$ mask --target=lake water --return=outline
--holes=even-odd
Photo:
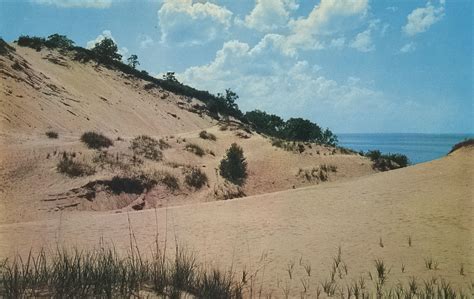
[[[400,153],[405,155],[409,158],[411,163],[414,164],[433,160],[446,155],[451,149],[453,145],[467,138],[473,138],[473,134],[381,134],[337,134],[339,141],[339,145],[345,147],[358,151],[362,150],[364,151],[377,149],[384,153]]]

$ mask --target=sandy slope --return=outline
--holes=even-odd
[[[305,170],[325,164],[337,166],[337,172],[330,174],[328,181],[343,180],[375,173],[369,160],[357,155],[348,155],[325,147],[315,146],[306,149],[302,154],[285,151],[272,146],[269,139],[257,134],[249,134],[241,130],[220,130],[217,122],[205,115],[190,112],[191,105],[200,103],[156,88],[145,90],[145,82],[93,64],[82,64],[54,51],[45,50],[38,52],[28,48],[17,47],[11,56],[0,56],[0,200],[0,223],[23,222],[57,217],[58,210],[78,211],[103,210],[130,210],[132,204],[140,195],[130,195],[119,197],[102,194],[99,199],[92,202],[72,196],[67,198],[59,195],[94,180],[110,178],[120,172],[113,170],[100,170],[92,177],[70,178],[58,173],[55,169],[63,151],[77,154],[77,160],[89,163],[96,153],[86,148],[79,140],[81,133],[91,130],[99,131],[114,139],[121,137],[108,152],[112,154],[131,154],[129,148],[130,140],[139,135],[145,134],[168,141],[172,148],[164,150],[164,161],[157,163],[145,163],[144,168],[168,171],[178,177],[182,187],[179,192],[172,193],[160,186],[148,193],[146,197],[146,208],[212,201],[216,200],[215,192],[223,183],[223,179],[216,174],[216,168],[231,143],[236,142],[243,147],[249,166],[249,179],[243,190],[247,196],[311,185],[320,183],[297,175],[300,169]],[[197,192],[184,186],[182,170],[169,167],[170,162],[199,167],[209,178],[209,185]],[[187,142],[199,145],[209,153],[201,158],[184,150]],[[206,141],[197,136],[203,128],[217,136],[217,141]],[[49,139],[44,135],[47,130],[59,132],[59,139]],[[20,67],[14,67],[16,62]]]
[[[205,263],[226,266],[233,264],[236,271],[245,267],[251,272],[260,269],[258,280],[277,297],[283,297],[282,287],[290,286],[295,297],[302,288],[301,279],[305,277],[302,264],[312,264],[312,275],[308,278],[312,287],[328,276],[330,265],[339,245],[342,247],[343,259],[348,266],[348,280],[362,276],[371,284],[367,271],[373,271],[373,259],[382,258],[391,269],[389,281],[393,283],[411,276],[427,279],[441,275],[462,287],[470,286],[473,275],[473,207],[474,149],[464,148],[438,160],[402,169],[341,182],[335,182],[317,186],[248,197],[242,199],[159,209],[125,214],[66,214],[53,220],[0,225],[0,256],[8,256],[17,252],[24,253],[30,248],[49,247],[55,244],[76,244],[80,246],[96,246],[100,238],[112,243],[120,250],[126,250],[129,245],[129,218],[142,252],[148,252],[157,232],[162,243],[166,236],[171,249],[174,237],[196,251],[199,259]],[[439,271],[430,271],[425,268],[424,259],[430,257],[439,262]],[[289,279],[287,268],[294,261],[293,279]],[[467,275],[461,276],[459,272],[462,263]],[[412,247],[407,246],[409,235],[413,241]],[[402,263],[406,268],[405,274],[401,272]],[[382,238],[383,248],[378,244]]]

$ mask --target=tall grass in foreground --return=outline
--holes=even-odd
[[[61,298],[72,297],[80,298],[85,297],[103,297],[107,298],[126,297],[146,297],[153,294],[173,298],[180,298],[184,293],[200,298],[241,298],[241,285],[235,283],[231,274],[222,272],[216,269],[205,270],[198,266],[193,255],[177,247],[174,259],[167,260],[162,252],[154,252],[151,259],[144,259],[136,250],[123,258],[112,248],[102,248],[87,251],[59,249],[49,255],[43,250],[35,255],[31,254],[25,259],[17,257],[12,260],[5,260],[0,263],[1,270],[0,281],[0,297],[13,298],[36,297],[57,297]]]
[[[318,283],[310,280],[312,273],[310,264],[300,259],[299,266],[293,261],[287,264],[287,270],[290,280],[280,284],[281,294],[268,292],[261,288],[255,292],[257,270],[253,274],[243,271],[241,279],[236,279],[232,271],[224,271],[214,268],[206,268],[199,264],[194,254],[177,246],[172,258],[167,258],[165,250],[160,248],[157,241],[150,258],[144,259],[134,241],[130,241],[130,252],[125,256],[120,256],[113,247],[102,246],[92,250],[67,249],[59,248],[52,252],[41,251],[34,255],[30,253],[26,259],[19,257],[10,260],[6,259],[0,262],[0,297],[11,298],[40,297],[79,298],[88,297],[112,298],[157,296],[167,298],[256,298],[283,298],[295,297],[308,298],[373,298],[408,299],[422,298],[441,299],[472,298],[473,290],[456,290],[449,282],[438,276],[425,280],[412,276],[406,281],[388,285],[390,270],[383,260],[376,259],[369,274],[370,280],[362,276],[356,279],[347,279],[349,270],[342,257],[341,248],[333,259],[329,277]],[[294,277],[296,267],[303,267],[305,277]],[[296,290],[291,285],[291,281],[300,282],[301,290]],[[131,240],[136,240],[131,232]]]

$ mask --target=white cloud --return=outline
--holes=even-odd
[[[145,34],[146,35],[139,35],[138,39],[139,41],[139,45],[141,49],[145,49],[153,45],[154,41],[151,37]]]
[[[320,65],[313,65],[306,61],[282,55],[279,50],[272,35],[268,35],[253,47],[236,40],[226,42],[209,64],[191,67],[177,75],[180,80],[193,86],[208,90],[214,93],[221,92],[227,88],[233,88],[240,96],[239,105],[243,110],[262,109],[279,114],[285,117],[294,116],[310,117],[322,122],[326,126],[332,125],[328,115],[348,114],[365,109],[372,111],[376,108],[382,108],[384,104],[382,93],[365,86],[360,79],[348,78],[347,82],[338,82],[323,76]],[[370,114],[363,112],[366,117]]]
[[[290,11],[298,9],[298,5],[295,0],[256,0],[256,4],[252,11],[247,15],[243,21],[238,19],[236,21],[237,24],[242,24],[247,27],[263,32],[270,32],[286,26],[290,15]]]
[[[371,31],[372,30],[368,29],[358,34],[357,35],[353,41],[350,46],[362,52],[368,52],[373,51],[375,50],[375,46],[373,44],[371,36]]]
[[[417,8],[410,13],[407,17],[407,23],[402,29],[407,35],[412,36],[427,31],[431,26],[439,21],[443,18],[444,14],[444,1],[440,1],[441,6],[437,7],[433,6],[429,1],[424,8]]]
[[[112,0],[31,0],[34,2],[39,4],[54,5],[59,7],[72,8],[107,8],[111,6],[112,2]]]
[[[365,31],[358,33],[350,45],[350,47],[354,48],[361,52],[370,52],[375,50],[375,46],[372,39],[372,31],[378,28],[378,25],[381,21],[377,19],[375,20],[370,21],[369,26]]]
[[[414,43],[412,42],[405,44],[400,50],[400,52],[405,53],[407,53],[412,52],[416,50],[416,47]]]
[[[224,7],[209,2],[199,3],[195,3],[191,0],[165,0],[158,13],[159,23],[162,36],[162,42],[166,42],[180,44],[202,44],[213,40],[219,36],[231,26],[232,12]]]
[[[112,35],[111,31],[109,30],[105,30],[100,34],[93,40],[88,41],[85,48],[90,49],[94,48],[95,45],[103,40],[103,39],[108,38],[112,39],[117,46],[118,46],[118,44]],[[124,59],[127,57],[125,57],[129,52],[128,48],[124,47],[119,47],[118,52],[118,53],[122,55]]]
[[[387,9],[385,10],[390,10],[388,11],[394,12],[398,11],[398,7],[394,6],[390,6],[385,8]]]
[[[368,0],[343,0],[339,1],[327,0],[322,0],[319,4],[314,7],[307,17],[289,21],[290,34],[284,37],[280,43],[280,48],[285,55],[293,56],[296,55],[298,50],[309,50],[322,49],[331,43],[332,36],[353,27],[357,23],[361,21],[366,16],[368,9]]]

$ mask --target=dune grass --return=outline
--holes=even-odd
[[[81,250],[76,248],[68,249],[59,247],[52,251],[41,250],[35,254],[31,253],[24,259],[18,256],[0,261],[0,297],[11,298],[40,297],[78,298],[87,297],[107,298],[142,297],[157,296],[165,298],[247,298],[259,298],[265,290],[255,290],[257,271],[253,274],[243,271],[241,279],[237,279],[235,272],[206,267],[199,263],[197,255],[177,245],[174,252],[168,257],[165,248],[161,248],[156,241],[149,258],[145,258],[136,245],[136,241],[131,241],[129,252],[124,256],[118,254],[115,248],[102,245],[95,249]],[[299,297],[306,298],[334,297],[339,298],[408,298],[459,299],[468,298],[472,290],[458,290],[449,282],[439,276],[424,280],[411,275],[407,280],[388,285],[389,277],[391,270],[382,259],[374,259],[373,272],[369,272],[370,280],[366,280],[365,276],[361,276],[356,279],[348,279],[348,268],[342,257],[341,248],[338,253],[333,259],[329,277],[318,282],[311,280],[312,273],[310,264],[302,261],[295,263],[294,259],[287,264],[286,269],[289,279],[286,283],[278,283],[281,294],[268,294],[264,298],[287,298],[295,296],[295,289],[290,287],[290,281],[300,281]],[[295,277],[296,267],[303,267],[305,277]],[[131,231],[131,240],[136,240]],[[352,269],[354,273],[361,273],[356,269]]]

